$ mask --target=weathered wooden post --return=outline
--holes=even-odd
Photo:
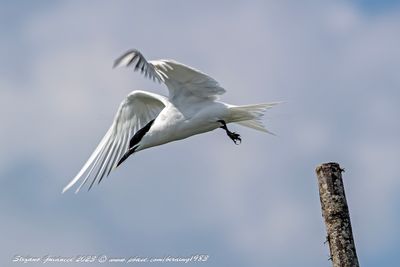
[[[354,242],[348,207],[346,199],[342,177],[342,170],[338,163],[324,163],[316,167],[316,172],[318,180],[322,214],[324,218],[327,231],[327,241],[329,244],[331,259],[334,267],[358,267],[359,265]]]

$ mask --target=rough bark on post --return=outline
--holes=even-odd
[[[322,212],[325,221],[327,232],[327,241],[329,244],[331,259],[334,267],[358,267],[359,265],[352,233],[349,211],[345,195],[344,187],[341,172],[342,174],[343,169],[341,169],[338,163],[325,163],[320,165],[316,169],[316,173],[318,178],[319,190]]]

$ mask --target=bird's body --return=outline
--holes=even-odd
[[[260,119],[266,109],[277,103],[270,103],[242,106],[231,105],[218,101],[218,96],[226,91],[213,79],[207,75],[197,70],[172,60],[146,61],[140,52],[132,49],[116,60],[114,66],[127,66],[134,65],[135,70],[141,71],[147,77],[165,83],[170,91],[168,97],[149,92],[136,90],[130,93],[121,104],[110,128],[96,149],[81,170],[69,184],[64,188],[63,193],[80,180],[82,181],[76,192],[92,177],[89,190],[95,182],[99,182],[115,168],[123,162],[132,154],[138,151],[214,130],[218,128],[224,129],[229,137],[237,144],[241,139],[239,135],[228,130],[226,124],[233,122],[262,131],[268,132],[261,123]]]
[[[143,138],[140,145],[136,151],[178,140],[184,139],[188,137],[217,129],[221,126],[217,119],[228,120],[229,116],[229,108],[225,103],[210,101],[207,103],[198,103],[192,107],[190,111],[184,109],[182,110],[179,106],[175,106],[173,103],[169,103],[161,112],[157,117],[149,131]]]

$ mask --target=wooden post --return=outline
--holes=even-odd
[[[338,163],[324,163],[316,167],[316,172],[318,180],[320,198],[322,211],[322,215],[324,218],[327,231],[327,241],[329,244],[331,259],[334,267],[358,267],[359,265],[354,242],[348,207],[346,199],[342,177],[342,170]]]

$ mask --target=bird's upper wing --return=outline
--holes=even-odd
[[[163,108],[167,105],[168,101],[166,97],[152,93],[141,91],[133,91],[124,99],[119,108],[111,126],[95,150],[75,178],[63,189],[63,193],[70,188],[80,180],[82,180],[80,186],[77,188],[76,193],[90,179],[92,179],[89,190],[96,181],[100,182],[104,176],[108,174],[115,167],[122,156],[128,149],[130,141],[134,134],[152,120],[156,118]]]
[[[225,89],[220,86],[217,81],[206,74],[193,68],[172,60],[159,60],[147,61],[141,53],[137,50],[130,50],[114,61],[114,67],[125,66],[133,66],[135,71],[139,71],[145,75],[145,77],[165,83],[169,90],[169,97],[173,102],[176,98],[192,96],[202,98],[216,98],[216,96],[224,93]]]

